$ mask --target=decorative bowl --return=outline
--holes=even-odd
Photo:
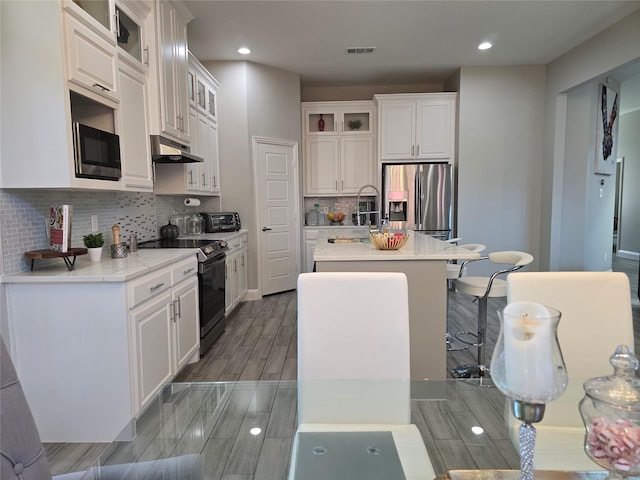
[[[396,250],[402,248],[407,242],[409,235],[401,233],[371,233],[370,236],[371,241],[378,249],[383,250]]]
[[[341,224],[345,217],[345,213],[329,212],[327,215],[327,219],[333,224]]]

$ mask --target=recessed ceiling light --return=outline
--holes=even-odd
[[[237,52],[243,55],[247,55],[251,53],[251,51],[249,48],[245,47],[242,47],[238,49]]]
[[[479,44],[477,48],[480,50],[487,50],[493,47],[492,43],[488,42],[483,42]]]

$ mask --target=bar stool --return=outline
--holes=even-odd
[[[487,320],[487,306],[488,298],[507,297],[507,282],[497,276],[516,271],[531,263],[534,258],[529,253],[517,251],[501,251],[491,253],[487,256],[463,262],[458,279],[456,281],[456,290],[461,293],[474,296],[474,301],[478,301],[477,333],[466,331],[455,334],[456,339],[471,346],[477,347],[477,365],[463,365],[456,367],[452,370],[452,376],[458,378],[466,378],[473,379],[472,382],[480,386],[492,386],[487,374],[488,370],[485,361],[485,347]],[[470,262],[488,260],[495,264],[509,264],[511,267],[496,271],[488,277],[480,276],[461,276],[465,268]],[[475,341],[469,341],[465,337],[472,336]]]
[[[446,266],[447,270],[447,283],[448,287],[447,296],[447,318],[448,320],[449,304],[449,292],[455,289],[455,281],[465,273],[461,271],[462,264],[449,262]],[[446,351],[460,351],[468,349],[471,346],[467,344],[463,347],[453,347],[451,343],[451,336],[447,327],[446,338]],[[464,244],[459,246],[475,253],[480,253],[485,250],[486,246],[482,244]]]

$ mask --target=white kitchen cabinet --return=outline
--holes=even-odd
[[[380,160],[453,160],[455,156],[455,139],[456,93],[431,93],[418,95],[408,94],[375,95],[374,99],[378,106],[378,122],[379,152]]]
[[[375,143],[374,126],[375,116],[372,102],[307,102],[302,105],[303,124],[305,129],[303,139],[304,157],[303,161],[305,184],[304,194],[309,196],[316,195],[356,194],[362,185],[373,183],[375,178]],[[324,121],[324,131],[319,126],[320,121]]]
[[[209,100],[219,85],[213,76],[209,74],[195,58],[190,55],[189,72],[189,96],[190,100],[189,121],[191,136],[191,153],[202,157],[204,161],[199,163],[175,164],[156,164],[156,183],[154,189],[155,193],[162,194],[183,194],[220,195],[219,155],[218,146],[218,127],[217,116],[209,111],[209,104]],[[198,88],[202,89],[200,94],[196,93]],[[198,98],[205,98],[201,103]]]
[[[29,282],[6,283],[7,317],[14,360],[43,441],[96,442],[111,442],[147,404],[164,382],[172,380],[187,361],[199,359],[199,328],[197,262],[195,255],[189,255],[127,281],[102,279],[129,267],[135,258],[102,262],[126,262],[120,267],[106,267],[99,280],[78,282],[72,275],[66,282],[49,281],[46,275]],[[91,268],[79,260],[75,269]],[[148,270],[153,264],[143,261],[144,270]]]
[[[155,47],[155,54],[151,60],[155,68],[152,85],[151,119],[152,129],[152,134],[162,134],[183,144],[190,144],[189,109],[187,82],[188,55],[187,42],[187,24],[193,17],[181,2],[165,1],[155,2],[156,8],[157,43]]]
[[[188,361],[197,354],[199,346],[199,327],[197,261],[195,257],[187,259],[134,280],[128,285],[129,303],[132,307],[130,315],[130,325],[134,326],[134,335],[135,351],[130,353],[137,358],[136,371],[137,383],[135,408],[140,411],[165,383],[175,376]]]
[[[219,88],[219,83],[203,65],[189,52],[188,77],[188,96],[190,105],[197,108],[200,112],[205,114],[213,120],[217,122],[217,91]]]
[[[116,35],[107,25],[111,20],[113,1],[83,2],[87,7],[98,7],[94,13],[101,21],[97,20],[71,0],[41,2],[3,2],[2,27],[3,43],[21,46],[2,56],[3,83],[0,91],[3,117],[13,121],[3,122],[1,133],[0,188],[38,188],[149,191],[148,172],[140,159],[140,145],[132,152],[127,151],[133,143],[120,139],[123,170],[132,174],[136,182],[76,178],[71,124],[75,121],[126,137],[122,124],[131,122],[140,141],[148,142],[148,135],[127,116],[134,110],[140,112],[141,78],[136,76],[136,85],[126,84],[127,92],[123,92],[120,83],[125,67],[121,68],[123,50],[116,47]],[[152,3],[135,1],[138,12],[151,21]],[[94,80],[109,91],[93,86]],[[33,141],[34,132],[38,132],[38,142]],[[122,0],[117,3],[130,4],[130,0]],[[146,176],[146,183],[137,181]],[[133,97],[135,105],[127,104]],[[24,92],[39,92],[30,96]]]
[[[314,262],[313,257],[319,230],[313,229],[308,229],[303,229],[304,237],[304,260],[303,264],[305,267],[305,272],[312,272],[313,270]]]
[[[174,375],[178,373],[189,361],[198,350],[200,337],[199,322],[194,322],[193,319],[199,319],[198,306],[198,281],[196,277],[192,277],[191,279],[173,288],[172,295],[172,303],[175,309],[173,323],[174,321],[174,328],[175,362]]]
[[[174,372],[172,345],[172,321],[170,310],[171,305],[171,293],[167,292],[156,297],[151,301],[133,310],[130,315],[130,320],[135,330],[134,336],[136,340],[135,349],[136,360],[137,394],[136,406],[147,404],[161,385],[171,380]]]
[[[244,298],[247,292],[247,256],[248,250],[247,245],[248,241],[248,237],[247,233],[243,233],[228,240],[229,249],[225,261],[225,315],[231,313]]]
[[[120,143],[122,170],[122,185],[124,190],[144,191],[153,192],[153,177],[149,136],[149,127],[147,119],[147,104],[148,94],[146,72],[144,66],[128,60],[122,59],[119,63],[119,79],[121,99],[119,120],[120,124]]]
[[[116,58],[116,41],[114,37],[108,39],[100,35],[66,11],[64,16],[65,32],[65,41],[67,64],[67,77],[69,81],[76,83],[112,100],[119,101],[120,97],[118,89]]]

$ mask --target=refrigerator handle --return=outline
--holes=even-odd
[[[417,230],[419,229],[420,219],[422,215],[421,212],[422,203],[421,200],[422,193],[421,170],[419,166],[416,170],[414,181],[414,193],[415,191],[414,200],[414,224]]]

